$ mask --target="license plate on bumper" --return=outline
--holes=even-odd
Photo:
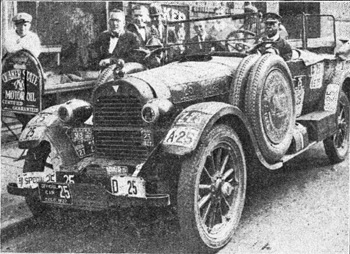
[[[41,201],[45,203],[49,203],[62,204],[71,205],[72,203],[72,197],[70,189],[68,184],[58,183],[39,183],[39,193]]]
[[[112,194],[116,196],[124,196],[131,197],[146,198],[145,181],[143,178],[139,177],[127,176],[118,175],[116,176],[111,177],[111,186]]]

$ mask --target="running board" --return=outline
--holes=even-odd
[[[290,160],[307,150],[312,146],[316,144],[317,142],[315,141],[313,142],[312,142],[307,146],[301,150],[293,154],[289,154],[282,157],[281,162],[282,163],[284,163]]]

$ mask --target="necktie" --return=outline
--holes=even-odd
[[[117,33],[110,33],[110,37],[113,38],[118,38],[119,36],[119,34]]]

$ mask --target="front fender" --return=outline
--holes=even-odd
[[[195,150],[199,142],[201,137],[206,130],[210,130],[213,125],[221,118],[227,115],[234,115],[241,119],[246,123],[248,123],[241,110],[231,105],[220,102],[205,102],[189,106],[183,110],[176,118],[166,136],[162,142],[162,145],[165,152],[176,155],[182,155],[187,154]]]
[[[47,140],[50,144],[52,149],[56,150],[56,152],[60,157],[62,162],[62,166],[67,166],[76,163],[84,157],[90,155],[93,151],[93,141],[89,139],[90,144],[88,148],[85,140],[78,140],[79,132],[77,135],[77,130],[86,129],[92,129],[85,126],[72,126],[65,124],[58,118],[57,111],[61,105],[57,105],[52,107],[48,108],[41,112],[32,119],[29,122],[26,127],[22,132],[19,139],[19,148],[24,149],[31,149],[37,147],[42,142]],[[92,139],[92,131],[90,135]]]
[[[189,106],[183,110],[176,118],[166,136],[162,141],[161,144],[164,151],[170,154],[181,156],[189,153],[195,150],[198,145],[202,135],[210,131],[215,124],[219,122],[227,124],[235,130],[239,136],[247,153],[256,157],[264,167],[272,170],[280,168],[283,164],[279,162],[275,164],[268,163],[263,156],[259,148],[255,137],[248,120],[239,108],[222,102],[205,102]]]

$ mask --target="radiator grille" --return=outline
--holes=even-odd
[[[94,126],[94,131],[95,149],[97,155],[118,160],[139,161],[145,160],[148,155],[148,148],[142,145],[143,139],[141,132],[144,123],[141,117],[141,110],[142,106],[138,98],[130,96],[113,95],[113,97],[100,97],[95,105]]]
[[[129,96],[119,96],[114,95],[113,97],[100,97],[97,102],[95,106],[95,110],[94,121],[97,126],[102,127],[141,127],[144,123],[141,117],[141,112],[142,106],[140,102],[137,97]]]

